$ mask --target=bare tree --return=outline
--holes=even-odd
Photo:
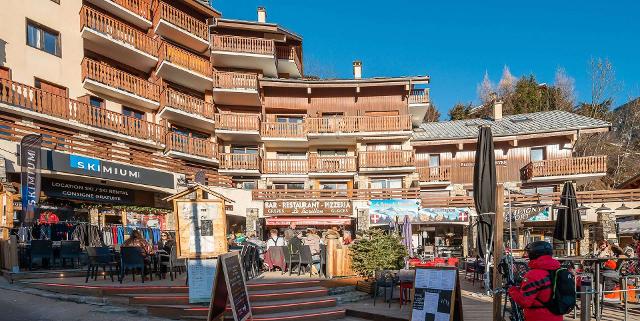
[[[477,87],[477,90],[478,96],[483,104],[487,104],[492,101],[492,95],[495,91],[495,86],[491,81],[490,79],[487,71],[486,70],[482,81]]]
[[[431,103],[428,108],[423,119],[424,122],[437,122],[440,118],[441,114],[440,113],[435,105],[436,104]]]
[[[504,65],[502,76],[498,84],[497,93],[503,100],[508,99],[515,91],[516,86],[517,78],[512,75],[508,66]]]
[[[558,67],[555,74],[554,87],[552,93],[556,109],[568,111],[572,111],[575,105],[576,98],[575,91],[575,79],[569,76],[566,72],[564,68]]]
[[[620,91],[621,87],[617,81],[615,75],[615,70],[611,62],[606,57],[604,60],[601,58],[591,58],[589,62],[589,74],[591,82],[591,101],[589,106],[584,106],[582,107],[589,107],[585,114],[590,117],[597,118],[606,118],[610,108],[614,101],[615,95]]]

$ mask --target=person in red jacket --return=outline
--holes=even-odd
[[[564,316],[551,313],[543,304],[551,300],[553,292],[552,287],[552,282],[549,271],[553,271],[560,268],[560,262],[552,258],[553,249],[550,243],[543,241],[536,241],[527,245],[525,249],[530,260],[528,264],[530,271],[526,273],[520,287],[509,287],[509,293],[512,298],[519,306],[523,308],[525,321],[562,321]]]

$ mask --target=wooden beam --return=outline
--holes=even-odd
[[[494,237],[493,262],[493,269],[492,273],[493,279],[492,289],[498,289],[502,287],[502,278],[499,273],[498,268],[498,263],[503,254],[504,212],[504,188],[503,184],[498,184],[496,188],[496,209],[494,227],[493,231]],[[495,293],[493,297],[493,321],[502,321],[502,293]]]
[[[518,139],[516,138],[517,139],[510,140],[509,143],[510,146],[517,147],[518,145]]]

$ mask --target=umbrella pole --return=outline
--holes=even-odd
[[[493,267],[493,288],[494,290],[502,287],[502,279],[498,270],[498,262],[500,257],[502,257],[504,251],[503,246],[504,220],[504,188],[503,184],[498,184],[496,187],[496,209],[493,233],[494,234],[493,259],[494,262]],[[495,293],[493,299],[493,320],[496,321],[501,320],[502,300],[502,293]]]

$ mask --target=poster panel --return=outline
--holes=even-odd
[[[420,201],[416,199],[385,199],[379,200],[375,199],[370,201],[369,212],[370,225],[388,225],[396,222],[396,217],[398,217],[398,221],[401,222],[403,217],[408,214],[411,217],[418,215]]]
[[[203,258],[214,257],[227,252],[226,231],[226,217],[224,209],[223,202],[219,200],[202,200],[198,201],[184,200],[176,200],[175,202],[177,217],[176,221],[178,233],[177,244],[179,258]]]
[[[217,259],[191,259],[187,261],[188,274],[189,298],[189,304],[198,303],[206,303],[210,302],[212,293],[213,284],[217,269]]]

